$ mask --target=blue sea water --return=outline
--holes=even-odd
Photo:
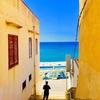
[[[75,50],[75,56],[73,57],[78,58],[78,54],[79,44],[78,42],[41,42],[40,45],[40,62],[51,62],[62,61],[66,61],[66,55],[70,55],[71,59],[72,58],[74,53],[74,48]]]

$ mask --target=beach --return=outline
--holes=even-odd
[[[40,66],[57,66],[61,65],[62,66],[66,66],[66,62],[64,61],[58,61],[60,62],[57,61],[55,62],[40,62]]]
[[[43,80],[52,79],[59,79],[57,78],[61,79],[65,79],[66,77],[66,73],[65,75],[66,71],[66,62],[41,62],[40,65],[40,76],[41,76]]]

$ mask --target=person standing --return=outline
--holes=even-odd
[[[46,100],[48,100],[49,94],[49,90],[51,89],[49,85],[48,86],[48,81],[46,81],[44,86],[43,87],[44,93],[43,100],[45,100],[46,97]]]

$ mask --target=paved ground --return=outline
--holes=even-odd
[[[50,94],[49,98],[53,100],[64,100],[65,99],[66,85],[66,80],[64,79],[62,80],[50,80],[48,81],[51,88],[50,93]],[[42,96],[43,94],[43,88],[42,90],[44,83],[45,85],[45,81],[42,81],[40,87],[39,86],[39,90],[41,94]]]

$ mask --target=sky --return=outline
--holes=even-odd
[[[60,42],[75,41],[75,36],[76,32],[77,22],[79,9],[79,5],[78,1],[80,0],[24,0],[24,1],[30,9],[34,12],[36,16],[38,16],[40,24],[40,41],[43,42]]]

